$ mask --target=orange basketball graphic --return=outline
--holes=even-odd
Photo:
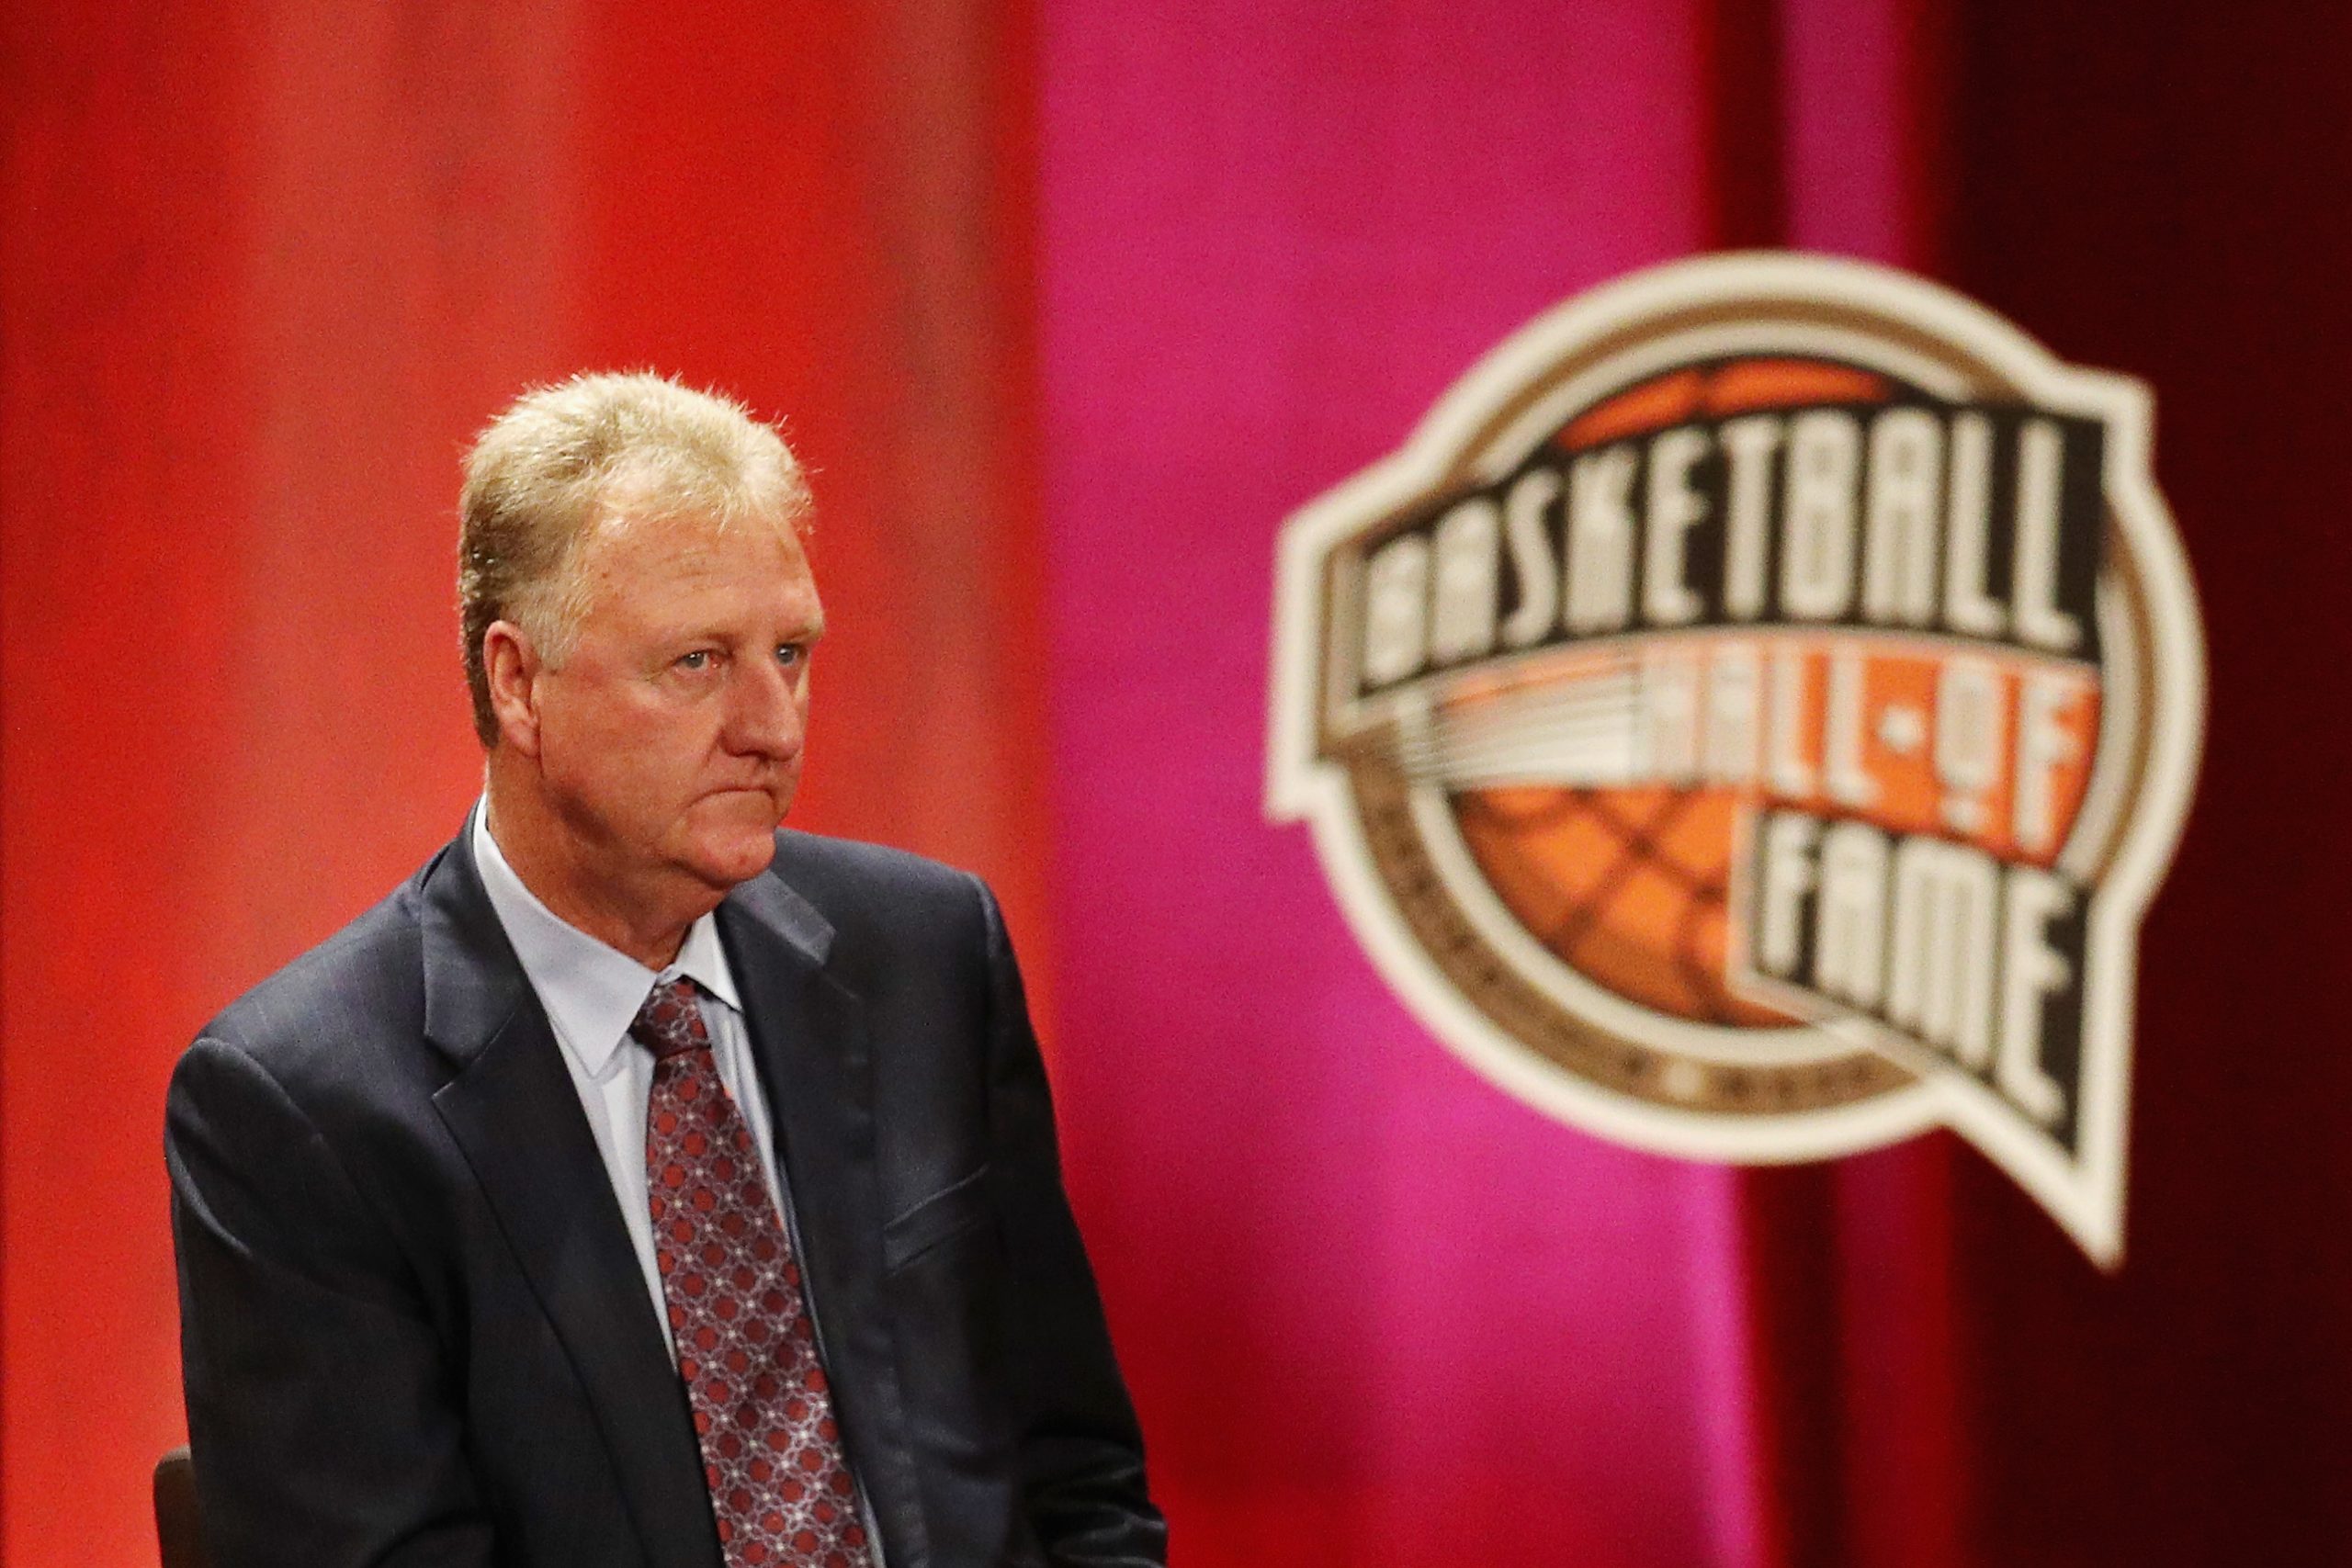
[[[1728,916],[1735,839],[1742,806],[1763,797],[1763,788],[1646,784],[1564,789],[1531,784],[1462,789],[1450,796],[1465,842],[1507,907],[1555,955],[1581,974],[1628,999],[1670,1016],[1703,1022],[1760,1028],[1797,1021],[1779,1007],[1736,994],[1727,976],[1732,953]],[[1884,405],[1898,389],[1887,377],[1833,363],[1767,356],[1666,372],[1618,393],[1568,423],[1554,442],[1568,457],[1702,418],[1771,408]],[[2080,798],[2086,771],[2077,765],[2059,784],[2070,805]],[[1809,734],[1816,733],[1824,716],[1809,708],[1802,717]],[[1453,701],[1474,705],[1491,694],[1472,690]],[[2095,723],[2096,701],[2083,705],[2083,717]],[[1539,673],[1521,678],[1521,689],[1544,680]],[[1564,685],[1576,675],[1555,671]]]
[[[1579,791],[1521,788],[1467,792],[1454,800],[1466,840],[1508,908],[1560,958],[1609,989],[1663,1014],[1713,1022],[1766,1025],[1790,1022],[1786,1013],[1735,997],[1726,986],[1727,912],[1736,801],[1725,790],[1638,789]]]
[[[1466,840],[1510,907],[1559,956],[1611,989],[1664,1013],[1716,1022],[1766,1024],[1790,1021],[1781,1011],[1731,996],[1724,979],[1735,797],[1724,789],[1650,789],[1466,791],[1454,799]],[[1564,428],[1557,444],[1569,453],[1672,425],[1703,410],[1714,413],[1838,398],[1857,401],[1883,401],[1883,379],[1840,365],[1768,358],[1672,372],[1620,393]]]
[[[1682,263],[1624,280],[1543,317],[1468,373],[1400,451],[1300,512],[1284,529],[1277,596],[1270,812],[1309,822],[1334,891],[1373,960],[1441,1040],[1499,1086],[1575,1123],[1644,1146],[1710,1159],[1815,1159],[1950,1124],[2026,1183],[2097,1258],[2118,1252],[2132,943],[2184,814],[2200,731],[2202,648],[2185,567],[2147,468],[2149,400],[2136,382],[2063,364],[2004,321],[1930,285],[1858,264],[1762,254]]]

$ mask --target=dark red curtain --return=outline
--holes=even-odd
[[[2198,577],[2211,651],[2211,698],[2203,779],[2177,863],[2143,933],[2127,1263],[2112,1280],[2092,1273],[1981,1166],[1962,1162],[1955,1201],[1970,1551],[1983,1562],[2328,1562],[2352,1557],[2352,1505],[2342,1483],[2352,1456],[2352,1148],[2340,1112],[2352,1098],[2340,955],[2352,942],[2352,835],[2345,826],[2352,729],[2340,683],[2352,660],[2352,620],[2341,608],[2352,558],[2341,502],[2352,224],[2336,195],[2352,178],[2352,15],[2314,3],[2208,7],[1978,0],[1960,12],[1951,61],[1950,276],[2073,357],[2141,374],[2157,389],[2156,465]]]

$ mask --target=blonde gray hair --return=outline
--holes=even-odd
[[[778,433],[732,399],[649,372],[584,374],[526,392],[485,428],[466,456],[460,505],[458,596],[465,665],[477,731],[486,748],[498,743],[483,653],[484,633],[498,619],[516,624],[552,665],[565,658],[582,608],[574,568],[581,542],[609,517],[707,516],[722,526],[753,520],[806,531],[811,503],[803,470]]]

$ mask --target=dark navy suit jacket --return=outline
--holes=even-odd
[[[504,939],[462,834],[389,899],[227,1010],[182,1057],[166,1120],[189,1425],[206,1534],[218,1568],[529,1564],[558,1568],[721,1568],[693,1425],[610,1184],[544,1011]],[[978,879],[896,852],[784,831],[773,869],[736,888],[718,910],[799,1225],[844,1442],[893,1567],[1162,1562],[1165,1530],[1145,1491],[1140,1440],[1060,1180],[1046,1082],[999,910]]]

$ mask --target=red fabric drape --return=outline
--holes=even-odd
[[[1777,1497],[1760,1561],[1794,1563],[2335,1562],[2352,1549],[2352,1518],[2340,1488],[2352,1379],[2341,1330],[2352,1281],[2339,1245],[2352,1187],[2332,1111],[2346,1092],[2325,966],[2347,936],[2338,787],[2351,735],[2328,683],[2351,647],[2333,604],[2347,546],[2334,525],[2335,369],[2348,334],[2335,276],[2351,236],[2328,190],[2352,164],[2352,112],[2334,81],[2352,53],[2352,28],[2324,7],[2289,6],[2218,12],[2097,4],[2052,9],[2015,0],[1874,7],[1782,0],[1793,137],[1786,175],[1792,243],[1894,259],[1985,299],[2069,357],[2140,375],[2155,387],[2158,468],[2197,575],[2212,656],[2210,731],[2196,813],[2142,939],[2128,1247],[2121,1272],[2104,1278],[1985,1163],[1940,1136],[1819,1171],[1748,1177],[1752,1344],[1779,1371],[1758,1419]],[[1860,123],[1839,74],[1874,38],[1899,41],[1900,104],[1883,141],[1836,142],[1830,128]],[[1849,200],[1857,166],[1891,162],[1901,186],[1872,232]]]
[[[2074,357],[2144,376],[2156,389],[2156,466],[2197,575],[2211,653],[2211,692],[2203,776],[2179,853],[2143,936],[2126,1266],[2111,1280],[2095,1274],[1978,1164],[1957,1166],[1954,1203],[1968,1548],[1979,1562],[2327,1562],[2352,1558],[2352,1149],[2339,1111],[2352,1097],[2336,958],[2352,940],[2352,838],[2343,825],[2352,741],[2337,673],[2352,661],[2352,620],[2338,608],[2352,558],[2340,512],[2341,368],[2352,352],[2342,278],[2352,227],[2334,195],[2352,175],[2352,16],[2315,4],[2203,8],[1978,0],[1957,13],[1951,68],[1951,276]]]
[[[8,142],[0,188],[0,716],[5,1012],[0,1012],[0,1560],[26,1565],[153,1561],[146,1472],[182,1429],[159,1115],[171,1060],[207,1015],[393,886],[457,827],[479,781],[453,637],[455,459],[466,436],[525,384],[592,366],[659,366],[788,416],[820,497],[818,563],[835,632],[821,656],[805,823],[918,846],[986,872],[1003,895],[1017,941],[1043,954],[1034,599],[1027,479],[1025,120],[1031,98],[1020,12],[976,4],[921,7],[640,6],[559,0],[528,7],[11,5],[0,38]]]

